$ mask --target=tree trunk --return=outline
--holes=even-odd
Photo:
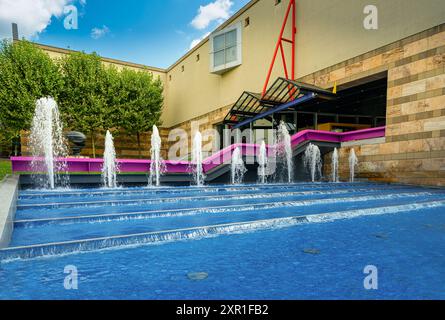
[[[17,158],[19,151],[18,153],[18,148],[20,140],[20,134],[19,136],[14,139],[13,140],[14,150],[14,154]]]
[[[92,132],[91,133],[92,148],[93,158],[96,158],[96,154],[95,141],[95,135],[94,131]]]
[[[138,149],[139,159],[142,159],[141,143],[140,140],[140,134],[138,131],[137,135],[137,139]]]

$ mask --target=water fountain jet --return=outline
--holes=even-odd
[[[59,174],[67,172],[67,165],[65,159],[68,154],[65,140],[63,136],[63,125],[61,121],[58,107],[56,101],[50,97],[37,100],[30,133],[30,148],[33,159],[31,163],[31,168],[34,173],[45,172],[45,177],[37,176],[35,179],[38,183],[40,187],[54,189],[57,185],[64,187],[68,187],[68,176]]]
[[[203,165],[202,142],[202,136],[200,132],[198,131],[195,135],[192,145],[192,168],[193,177],[195,185],[199,186],[203,186],[205,181],[205,177],[203,169]]]
[[[340,181],[339,178],[339,157],[337,148],[335,148],[332,157],[332,182],[337,183]]]
[[[266,147],[265,141],[262,141],[261,144],[258,156],[258,162],[259,166],[258,171],[258,175],[262,184],[265,184],[266,182],[267,175],[266,170],[268,162],[267,148]]]
[[[105,140],[105,148],[103,158],[102,176],[102,180],[104,187],[109,188],[117,188],[117,174],[119,170],[116,160],[116,155],[113,138],[112,134],[107,130]]]
[[[247,171],[242,156],[241,150],[238,146],[234,151],[232,155],[231,172],[231,178],[232,184],[240,184],[243,182],[244,176]]]
[[[315,182],[317,178],[322,176],[321,173],[322,163],[320,150],[318,146],[311,144],[310,143],[305,152],[304,159],[304,163],[305,167],[309,170],[311,177],[311,182]]]
[[[349,160],[350,174],[350,182],[352,182],[352,184],[355,180],[355,172],[357,165],[358,167],[359,162],[354,149],[353,147],[350,152]]]
[[[162,143],[158,128],[154,124],[151,139],[151,157],[150,170],[149,185],[151,186],[155,185],[156,186],[160,186],[160,178],[163,173],[165,173],[166,169],[162,158],[160,153],[161,151],[161,143]]]
[[[285,165],[286,170],[288,183],[292,183],[293,177],[293,154],[291,142],[291,137],[287,129],[285,122],[282,121],[278,127],[277,144],[277,150],[278,162]]]

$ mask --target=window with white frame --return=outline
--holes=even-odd
[[[242,62],[241,27],[241,22],[235,25],[215,33],[210,36],[210,45],[211,51],[210,68],[211,72],[221,74],[241,64]]]

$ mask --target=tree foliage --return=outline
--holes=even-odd
[[[163,98],[163,88],[160,79],[154,79],[152,73],[127,69],[120,71],[112,66],[105,66],[97,54],[88,54],[77,52],[68,55],[59,60],[55,61],[40,49],[25,40],[16,43],[4,42],[0,45],[0,135],[4,136],[17,137],[21,130],[29,129],[35,105],[35,101],[42,97],[51,96],[55,98],[59,105],[62,117],[68,129],[81,131],[90,135],[92,139],[93,151],[95,157],[95,135],[110,129],[121,131],[131,135],[136,135],[140,147],[140,133],[149,131],[154,124],[159,124],[162,110]]]
[[[99,56],[95,54],[73,53],[61,59],[60,66],[64,85],[61,91],[59,104],[66,123],[68,127],[90,134],[92,138],[93,150],[93,156],[95,156],[95,134],[100,130],[105,129],[106,120],[108,115],[107,80],[107,74]]]
[[[4,40],[0,45],[0,127],[2,138],[8,140],[15,138],[19,135],[21,130],[29,129],[32,118],[36,100],[42,97],[51,96],[57,99],[61,90],[62,84],[62,80],[60,74],[56,65],[47,54],[32,44],[26,41],[14,42],[14,43]]]
[[[136,135],[139,149],[139,155],[141,157],[140,134],[151,130],[153,126],[159,124],[162,110],[163,100],[163,87],[160,79],[153,79],[152,73],[133,71],[135,70],[125,69],[120,74],[120,85],[117,90],[117,104],[115,109],[116,113],[115,118],[115,123],[118,127],[123,129],[127,134]]]

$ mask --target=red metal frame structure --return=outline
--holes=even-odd
[[[296,31],[297,33],[296,24],[296,0],[290,0],[283,23],[273,57],[267,76],[262,93],[263,98],[265,96],[270,79],[276,60],[279,50],[281,51],[281,55],[285,74],[286,79],[295,80],[295,64],[296,42]],[[284,51],[283,42],[290,43],[292,46],[292,63],[291,77],[290,79],[287,67],[286,59]],[[283,37],[289,18],[290,13],[292,16],[292,35],[291,39],[287,39]]]

